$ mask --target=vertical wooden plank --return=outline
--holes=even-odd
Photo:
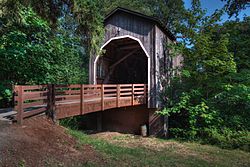
[[[104,84],[102,84],[101,87],[101,109],[103,112],[104,108]]]
[[[71,95],[72,93],[72,89],[70,84],[68,87],[69,88],[68,91],[68,95]]]
[[[52,103],[51,101],[51,106],[53,113],[53,120],[56,121],[56,110],[55,103],[56,101],[55,96],[56,93],[55,90],[56,92],[55,88],[55,84],[52,84],[51,86],[52,92],[51,97]]]
[[[47,111],[49,111],[50,112],[52,108],[52,88],[51,84],[48,84],[47,87],[48,90],[47,95]]]
[[[148,103],[147,102],[147,86],[148,85],[144,84],[144,104]]]
[[[56,91],[55,89],[55,85],[53,84],[48,84],[47,87],[48,91],[47,98],[47,105],[48,117],[49,117],[54,121],[52,122],[56,123],[56,113],[55,100],[56,102],[55,95]]]
[[[131,101],[132,99],[132,106],[134,106],[134,84],[132,84],[132,94],[131,99],[132,97]]]
[[[81,107],[80,111],[81,113],[79,114],[83,115],[84,113],[84,86],[85,85],[81,84],[80,95],[80,109]]]
[[[18,90],[18,107],[17,116],[17,120],[18,124],[22,125],[23,123],[23,111],[24,113],[23,108],[23,95],[24,93],[23,86],[17,86]]]
[[[116,95],[117,93],[116,97],[117,95],[116,102],[116,106],[119,107],[120,107],[120,101],[119,103],[120,97],[120,86],[121,85],[117,84],[117,89],[116,87],[117,91]]]
[[[14,111],[18,111],[16,109],[16,104],[15,103],[16,99],[15,101],[16,97],[15,94],[16,96],[16,90],[15,85],[12,85],[12,101],[11,99],[12,103],[11,105],[14,106]]]

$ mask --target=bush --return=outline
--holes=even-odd
[[[11,107],[12,97],[13,97],[12,90],[10,86],[6,86],[2,84],[0,84],[0,108],[2,108]]]
[[[248,131],[233,131],[228,128],[220,129],[216,129],[208,128],[204,130],[204,139],[206,140],[202,140],[208,143],[217,145],[223,148],[233,148],[231,149],[239,148],[246,151],[250,151],[250,132]],[[206,135],[206,139],[205,137]]]

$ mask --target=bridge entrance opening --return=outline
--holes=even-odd
[[[96,76],[95,74],[97,84],[133,84],[137,83],[144,84],[148,84],[148,58],[145,50],[138,40],[127,37],[124,38],[118,38],[110,41],[103,46],[102,51],[103,51],[102,56],[99,56],[96,62]]]
[[[145,48],[140,40],[131,36],[127,35],[123,36],[114,37],[109,40],[101,47],[102,51],[101,56],[97,56],[94,62],[94,73],[93,78],[95,84],[123,84],[127,85],[138,84],[148,84],[148,92],[149,94],[150,76],[150,58]],[[85,115],[85,121],[83,121],[83,126],[87,129],[94,129],[108,131],[116,131],[130,133],[140,134],[140,125],[148,125],[149,119],[149,114],[150,110],[145,103],[143,105],[133,106],[133,105],[125,107],[120,106],[116,108],[90,114]],[[121,91],[121,95],[130,94],[125,91]],[[133,94],[135,95],[139,89],[135,88]],[[149,99],[144,99],[147,101]]]

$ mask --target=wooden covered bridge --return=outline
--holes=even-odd
[[[164,119],[154,113],[161,107],[160,98],[160,91],[164,85],[169,83],[168,76],[171,75],[171,68],[181,65],[181,57],[174,57],[169,56],[168,44],[175,43],[175,38],[173,34],[156,19],[139,13],[122,8],[117,8],[108,15],[104,20],[105,32],[105,38],[101,49],[104,50],[103,55],[92,55],[89,62],[89,81],[90,85],[51,85],[29,86],[15,86],[16,96],[16,109],[18,112],[18,121],[22,122],[23,119],[48,110],[55,110],[57,119],[80,115],[86,115],[86,126],[102,123],[102,129],[137,133],[141,124],[147,124],[149,129],[149,134],[152,135],[162,134],[164,125]]]

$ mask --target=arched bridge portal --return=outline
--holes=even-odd
[[[114,37],[110,39],[101,47],[102,55],[98,55],[95,59],[94,64],[94,83],[97,84],[145,84],[150,85],[150,57],[140,40],[136,38],[129,35]],[[148,86],[148,92],[150,92],[150,88]]]

